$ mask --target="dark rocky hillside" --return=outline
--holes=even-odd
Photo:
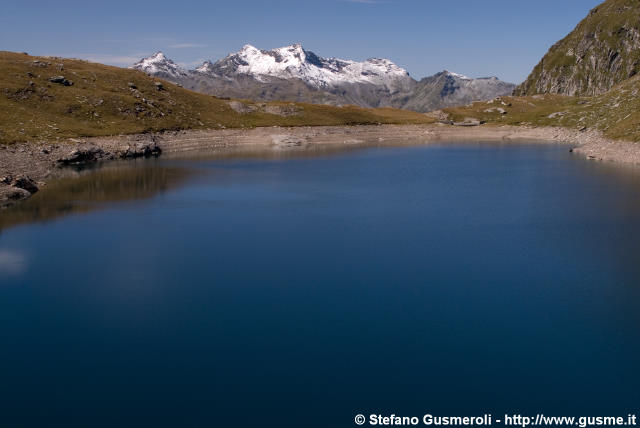
[[[640,0],[607,0],[589,13],[570,34],[552,46],[548,52],[536,66],[526,81],[516,88],[514,95],[529,95],[545,93],[572,95],[598,95],[606,92],[614,86],[635,75],[640,71]]]

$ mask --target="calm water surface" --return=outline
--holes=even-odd
[[[584,161],[555,145],[454,145],[367,149],[315,156],[178,160],[160,159],[107,167],[78,179],[61,180],[23,205],[0,213],[0,426],[309,427],[351,427],[356,413],[467,415],[481,414],[626,415],[640,409],[640,172]]]

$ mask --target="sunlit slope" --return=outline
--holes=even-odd
[[[594,9],[564,38],[553,45],[542,59],[535,67],[525,82],[516,88],[515,95],[531,95],[545,93],[552,93],[577,96],[602,94],[618,84],[640,72],[640,2],[636,0],[607,0]]]
[[[590,128],[600,130],[608,137],[633,141],[640,141],[640,75],[625,81],[604,94],[591,97],[574,97],[550,94],[521,97],[505,97],[487,102],[477,102],[465,107],[444,109],[454,121],[463,121],[467,118],[475,118],[490,124],[526,125],[547,126],[561,126],[571,128]]]
[[[366,109],[352,106],[340,107],[306,104],[233,102],[193,92],[159,79],[150,77],[137,70],[125,69],[79,60],[48,57],[35,57],[20,53],[0,52],[0,142],[4,143],[87,136],[95,136],[168,130],[233,127],[326,125],[430,123],[434,120],[422,114],[394,109]]]

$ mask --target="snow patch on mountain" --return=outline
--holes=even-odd
[[[473,80],[473,79],[465,75],[445,70],[444,73],[450,76],[464,80]]]

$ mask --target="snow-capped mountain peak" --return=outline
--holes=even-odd
[[[160,51],[132,66],[149,74],[176,77],[187,77],[191,73],[195,73],[232,79],[242,74],[261,82],[266,82],[273,79],[299,79],[314,88],[332,88],[348,84],[370,84],[384,87],[389,90],[395,90],[410,84],[411,79],[407,71],[387,59],[372,58],[362,62],[332,58],[324,58],[304,49],[300,43],[269,50],[263,50],[249,44],[244,45],[241,50],[215,62],[206,61],[190,73],[169,59]]]
[[[206,61],[193,70],[185,70],[159,52],[138,62],[134,67],[147,73],[180,84],[185,88],[211,94],[219,97],[248,98],[267,101],[278,100],[335,104],[355,104],[364,107],[395,107],[424,112],[448,106],[463,105],[471,101],[486,100],[511,93],[515,85],[492,78],[473,79],[461,74],[445,70],[416,82],[404,69],[387,59],[373,58],[362,61],[347,60],[331,57],[325,58],[305,49],[299,42],[291,45],[269,50],[263,50],[249,44],[243,46],[240,50],[214,62]]]
[[[213,69],[214,64],[209,60],[205,60],[202,65],[196,68],[195,71],[201,73],[210,74],[214,72],[214,67]]]
[[[291,45],[270,50],[262,50],[250,45],[246,45],[240,50],[213,64],[213,70],[206,71],[226,76],[241,75],[248,75],[260,81],[266,81],[271,78],[288,79],[295,78],[300,79],[312,87],[321,88],[328,88],[345,84],[368,83],[390,87],[395,86],[410,79],[407,72],[390,61],[385,59],[372,59],[362,62],[332,58],[323,58],[310,51],[305,50],[299,42]]]
[[[306,53],[300,44],[293,45],[271,50],[270,51],[262,50],[250,45],[245,45],[242,50],[226,58],[236,56],[242,60],[245,64],[240,65],[236,71],[239,73],[261,76],[286,77],[282,75],[291,74],[294,69],[298,70],[302,68],[307,58]]]
[[[142,59],[137,63],[132,66],[132,68],[140,70],[151,75],[166,75],[174,77],[188,76],[187,71],[165,56],[164,53],[159,51],[153,55]]]

